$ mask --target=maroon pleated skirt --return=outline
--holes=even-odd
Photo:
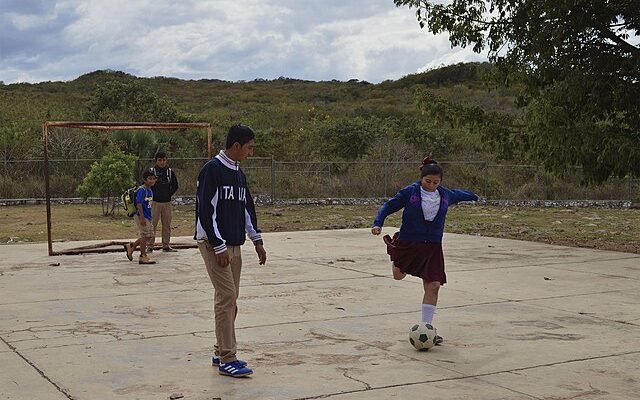
[[[446,278],[442,243],[425,242],[401,240],[398,239],[398,232],[396,232],[392,239],[388,234],[382,238],[387,246],[387,252],[395,266],[399,268],[402,272],[421,278],[428,282],[439,282],[442,284],[446,283]]]

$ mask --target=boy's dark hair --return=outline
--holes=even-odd
[[[250,141],[255,139],[255,134],[253,130],[249,126],[241,124],[237,124],[232,126],[229,130],[227,134],[226,139],[225,149],[230,149],[234,143],[238,143],[242,146]]]
[[[143,172],[142,177],[143,182],[150,176],[155,176],[154,172],[150,169],[147,169]]]
[[[167,156],[166,152],[162,151],[157,151],[154,156],[154,160],[157,161],[159,159],[163,158],[167,158]]]
[[[442,180],[443,177],[443,170],[441,166],[436,161],[432,159],[427,155],[422,161],[421,170],[421,178],[427,175],[439,175]]]

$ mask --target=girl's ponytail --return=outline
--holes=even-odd
[[[421,172],[421,178],[427,175],[439,175],[442,180],[443,175],[443,171],[441,166],[433,159],[426,155],[423,160],[420,168]]]

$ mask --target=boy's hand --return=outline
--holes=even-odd
[[[229,254],[227,250],[219,254],[216,254],[217,262],[220,267],[227,267],[230,263],[230,259]]]
[[[375,226],[371,228],[371,233],[374,235],[380,235],[382,228]]]
[[[267,255],[266,251],[263,246],[264,245],[256,245],[255,248],[257,254],[259,259],[259,265],[263,265],[266,263]]]

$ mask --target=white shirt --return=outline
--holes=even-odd
[[[421,187],[420,189],[421,193],[421,203],[424,219],[428,221],[433,221],[437,214],[439,210],[441,197],[438,191],[430,192],[425,190]]]

